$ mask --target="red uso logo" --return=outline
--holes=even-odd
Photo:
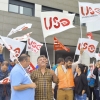
[[[16,48],[14,49],[15,53],[15,56],[18,57],[19,57],[20,53],[20,48]]]
[[[47,27],[47,21],[46,20],[48,19],[44,18],[44,23],[46,30],[49,30],[53,27],[57,29],[62,25],[64,27],[69,25],[70,23],[70,21],[68,19],[64,18],[59,20],[58,17],[52,17],[54,18],[50,17],[49,20],[49,25]]]
[[[85,7],[81,6],[80,9],[81,7],[81,14],[85,16],[89,15],[89,14],[93,15],[97,13],[98,14],[100,14],[100,8],[94,8],[94,9],[91,7],[87,6]],[[86,8],[86,13],[85,11]]]
[[[32,48],[36,48],[38,51],[41,47],[42,46],[38,44],[34,41],[30,41],[32,40],[28,39],[28,43]]]
[[[85,42],[83,43],[82,44],[80,42],[78,45],[78,50],[82,49],[81,48],[81,44],[82,46],[84,50],[85,49],[86,50],[87,48],[89,52],[92,53],[94,52],[96,48],[95,47],[93,44],[89,45],[87,45],[89,44]]]

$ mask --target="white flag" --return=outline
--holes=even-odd
[[[95,56],[96,60],[100,60],[100,53],[95,53]]]
[[[28,33],[27,34],[20,37],[17,37],[13,38],[14,40],[23,41],[27,41],[29,39],[27,38],[31,36],[30,35],[32,32]]]
[[[11,39],[11,38],[1,36],[2,41],[3,39],[4,44],[6,47],[10,52],[10,58],[13,62],[15,58],[18,57],[19,57],[23,50],[25,46],[25,43]]]
[[[100,20],[96,20],[96,21],[87,22],[86,24],[87,28],[87,32],[92,32],[99,31],[100,29]]]
[[[100,21],[100,3],[94,3],[96,4],[84,2],[79,2],[79,6],[80,20],[81,23],[86,23],[92,21],[98,20],[99,19]],[[90,32],[91,32],[91,31],[90,30]]]
[[[75,14],[67,14],[59,12],[54,12],[50,11],[52,12],[41,12],[41,21],[42,27],[44,38],[45,38],[50,35],[55,35],[53,34],[59,33],[68,29],[75,27],[74,25],[73,27],[73,22]]]
[[[80,54],[81,45],[82,46],[84,50],[91,58],[94,57],[95,53],[98,43],[99,42],[91,39],[83,38],[79,38],[76,50],[75,54],[78,55]]]
[[[23,24],[19,26],[15,29],[12,29],[8,35],[6,36],[9,36],[19,31],[22,31],[32,27],[32,24],[30,23],[26,23],[24,24]]]
[[[31,51],[36,53],[40,50],[43,45],[44,44],[42,44],[39,42],[30,37],[29,37],[27,42],[27,46],[26,51]]]

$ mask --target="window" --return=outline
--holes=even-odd
[[[54,11],[63,12],[63,10],[58,9],[45,6],[42,6],[42,11]]]
[[[30,3],[20,1],[14,0],[10,0],[9,3],[9,12],[12,12],[26,15],[30,16],[34,16],[35,9],[35,5]]]
[[[9,4],[9,11],[12,12],[18,13],[18,6],[16,5]]]
[[[32,16],[32,9],[30,8],[28,8],[20,6],[20,14],[23,14]]]

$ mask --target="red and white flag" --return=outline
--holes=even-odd
[[[7,77],[5,78],[1,80],[0,79],[0,84],[6,84],[10,83],[10,79],[11,78]]]
[[[37,41],[30,37],[29,36],[27,43],[26,51],[31,51],[36,53],[40,50],[43,45],[43,44]]]
[[[53,34],[59,33],[63,31],[67,30],[71,28],[72,28],[76,27],[73,25],[73,22],[75,14],[65,14],[65,13],[50,11],[52,12],[48,11],[50,12],[41,12],[41,21],[42,27],[44,38],[45,38],[50,35],[55,35]]]
[[[95,21],[100,20],[100,3],[94,3],[96,4],[84,2],[79,2],[79,8],[80,18],[80,22],[83,23],[91,22]],[[91,31],[90,31],[88,32],[93,32]],[[95,24],[94,23],[94,25],[95,25]]]
[[[54,38],[54,50],[57,50],[55,51],[60,50],[64,50],[68,52],[70,52],[70,48],[69,48],[65,46],[61,43],[59,41],[55,36]]]
[[[23,50],[25,46],[25,43],[15,40],[12,39],[7,37],[0,36],[3,42],[6,47],[10,52],[10,58],[13,62],[15,58],[18,57],[19,57]]]
[[[89,33],[88,31],[87,36],[89,39],[93,39],[93,35],[90,31]]]
[[[31,33],[28,33],[20,37],[17,37],[13,38],[14,40],[23,41],[27,41],[29,39],[27,38],[31,36],[29,35],[33,32],[29,32]]]
[[[78,55],[80,54],[80,50],[82,46],[84,50],[84,52],[86,52],[91,58],[94,57],[97,46],[99,42],[91,39],[83,38],[79,38],[76,50],[75,54]]]
[[[27,23],[20,25],[16,28],[11,30],[9,34],[6,36],[9,36],[13,34],[19,32],[17,31],[22,31],[32,27],[32,24],[30,23]]]
[[[35,66],[30,62],[30,64],[27,69],[27,70],[30,74],[34,69],[35,71]]]

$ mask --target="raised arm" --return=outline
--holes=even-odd
[[[74,72],[76,68],[79,63],[82,63],[82,55],[84,51],[84,49],[81,49],[80,51],[80,55],[78,61],[72,63],[72,68],[73,72]]]

